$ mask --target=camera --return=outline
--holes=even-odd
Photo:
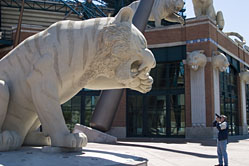
[[[215,114],[217,118],[221,118],[221,116],[216,113]]]

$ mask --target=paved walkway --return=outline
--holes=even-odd
[[[11,152],[0,152],[0,165],[7,166],[59,166],[118,166],[136,165],[143,166],[147,164],[150,166],[212,166],[218,163],[217,161],[216,148],[216,141],[214,140],[197,141],[191,140],[170,138],[172,139],[132,139],[120,141],[115,145],[92,143],[88,143],[87,147],[81,152],[75,153],[45,153],[41,152],[41,147],[24,147],[17,151]],[[249,135],[241,137],[230,137],[230,143],[228,144],[229,166],[249,166]]]
[[[90,143],[86,148],[93,149],[99,149],[117,153],[118,154],[120,153],[133,156],[137,156],[148,159],[148,165],[151,166],[212,166],[218,163],[216,152],[216,140],[201,141],[197,141],[181,139],[167,139],[165,140],[155,140],[157,141],[150,140],[150,142],[137,142],[132,141],[127,142],[121,141],[116,145],[112,145],[94,144]],[[230,142],[228,145],[229,165],[232,166],[249,166],[249,135],[247,136],[231,137],[229,138]]]

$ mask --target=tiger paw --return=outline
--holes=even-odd
[[[18,149],[21,145],[22,144],[21,141],[21,137],[14,131],[2,131],[4,132],[0,133],[0,151],[7,151],[14,150]]]
[[[69,134],[68,134],[60,136],[55,140],[54,141],[52,136],[51,140],[52,146],[58,147],[73,148],[81,148],[86,146],[87,142],[87,136],[83,133],[71,133]]]

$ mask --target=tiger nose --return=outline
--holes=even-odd
[[[145,49],[143,56],[143,61],[138,70],[140,71],[144,69],[144,68],[148,68],[149,71],[156,66],[156,61],[153,54],[149,49]]]

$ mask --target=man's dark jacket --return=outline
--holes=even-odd
[[[213,124],[213,126],[217,128],[219,130],[218,137],[219,142],[220,141],[228,139],[228,123],[225,121],[221,123],[220,123],[216,121],[214,121]],[[226,128],[222,130],[220,126],[222,123],[223,123],[226,122]]]

